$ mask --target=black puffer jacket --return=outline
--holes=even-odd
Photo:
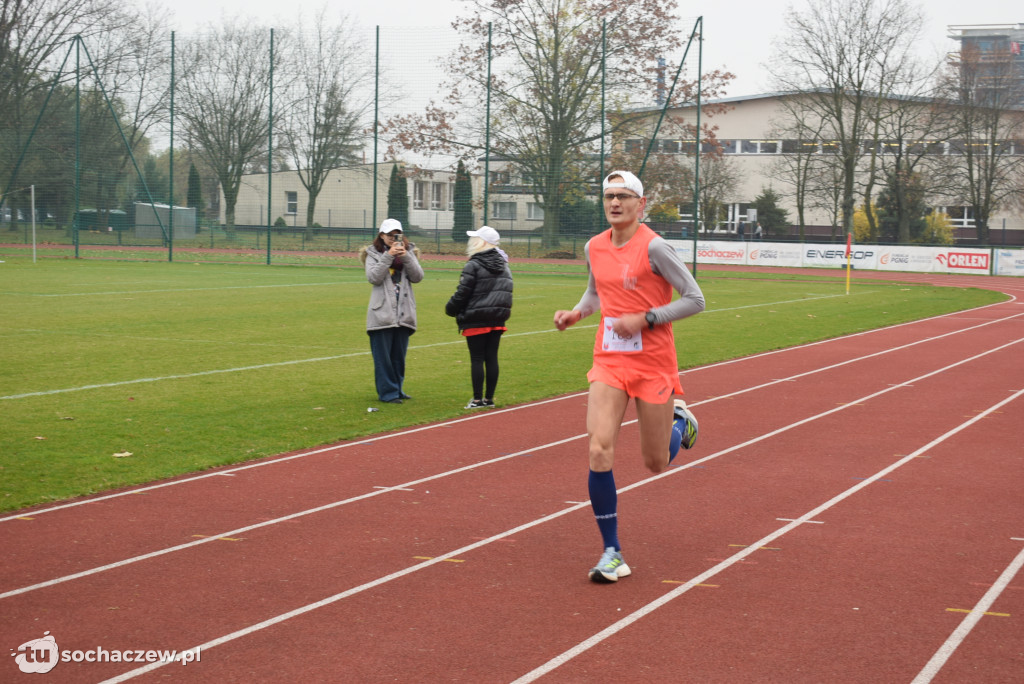
[[[457,289],[445,306],[446,315],[455,317],[460,330],[474,328],[502,326],[510,317],[513,293],[513,281],[511,273],[503,256],[497,249],[489,249],[472,255],[467,261],[463,269]]]

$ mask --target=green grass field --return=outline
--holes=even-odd
[[[372,364],[364,325],[369,286],[357,261],[349,256],[307,267],[195,263],[182,256],[173,263],[32,259],[6,254],[0,272],[0,509],[8,510],[461,415],[470,393],[467,347],[443,309],[456,284],[462,262],[424,260],[427,278],[416,287],[420,330],[410,339],[406,391],[415,398],[402,405],[379,404],[374,389]],[[1000,301],[1004,296],[975,288],[955,289],[873,281],[855,282],[849,296],[839,272],[808,276],[723,273],[703,266],[698,275],[709,305],[705,313],[675,325],[680,364],[689,367]],[[585,389],[597,317],[559,334],[551,325],[553,310],[574,306],[585,287],[585,269],[577,263],[550,265],[513,262],[516,287],[513,317],[501,348],[501,378],[496,399],[500,407]]]

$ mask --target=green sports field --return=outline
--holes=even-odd
[[[416,287],[420,329],[411,339],[405,390],[415,398],[402,405],[380,404],[374,391],[373,368],[364,325],[369,286],[356,259],[343,256],[311,266],[191,263],[100,261],[42,260],[6,255],[0,271],[0,509],[8,510],[460,415],[470,395],[468,353],[444,307],[457,282],[461,261],[424,260],[426,279]],[[689,367],[986,304],[1004,297],[991,291],[855,280],[849,296],[840,272],[809,276],[725,273],[704,267],[697,273],[709,305],[702,315],[675,324],[680,364]],[[577,263],[551,265],[514,262],[515,302],[509,331],[502,340],[499,407],[585,389],[596,317],[560,334],[551,326],[553,310],[574,306],[586,283],[585,269]]]

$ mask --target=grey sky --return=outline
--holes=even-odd
[[[769,88],[768,74],[762,64],[768,60],[774,39],[784,31],[782,15],[789,5],[804,6],[804,0],[792,3],[769,0],[734,0],[730,2],[707,3],[679,2],[683,30],[688,34],[697,16],[702,16],[705,38],[703,56],[704,71],[724,67],[738,76],[727,94],[732,97],[766,92]],[[1024,16],[1015,17],[1012,4],[1002,0],[975,0],[967,4],[959,0],[930,0],[923,6],[926,19],[925,33],[919,51],[922,57],[933,59],[954,48],[954,43],[947,38],[947,27],[951,25],[1024,23]],[[330,12],[346,12],[361,25],[368,27],[443,27],[466,9],[463,0],[386,0],[377,2],[329,3]],[[184,31],[215,22],[222,16],[253,16],[268,22],[278,19],[288,20],[292,13],[300,10],[307,15],[312,15],[325,4],[323,0],[175,0],[171,5],[174,9],[177,29]]]

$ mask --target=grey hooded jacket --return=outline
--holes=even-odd
[[[417,326],[416,305],[415,298],[411,284],[420,282],[425,275],[417,257],[420,251],[412,246],[402,258],[403,268],[399,271],[400,277],[397,284],[392,281],[390,270],[394,257],[388,253],[379,251],[371,245],[360,249],[360,258],[364,265],[367,280],[373,286],[367,313],[367,331],[402,326],[415,330]]]

